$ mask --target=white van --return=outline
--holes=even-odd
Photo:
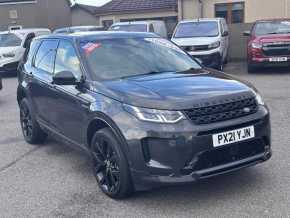
[[[16,72],[18,65],[22,58],[25,52],[26,48],[28,48],[33,38],[37,36],[50,34],[52,32],[48,29],[19,29],[21,30],[17,30],[0,32],[0,72]]]
[[[222,71],[225,63],[227,63],[228,59],[229,41],[229,33],[228,26],[224,18],[216,18],[210,19],[204,18],[202,19],[198,19],[182,21],[178,24],[174,32],[173,36],[171,40],[187,52],[192,56],[197,58],[201,61],[204,66],[217,69]]]
[[[152,32],[157,34],[164,38],[168,38],[168,34],[166,26],[164,21],[152,20],[148,21],[141,21],[127,22],[123,22],[115,23],[108,29],[111,31],[118,31],[137,32]]]

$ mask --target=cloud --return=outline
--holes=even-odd
[[[76,0],[77,3],[79,3],[91,5],[100,6],[110,1],[111,0]]]

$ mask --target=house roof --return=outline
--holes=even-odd
[[[100,7],[96,8],[96,13],[99,14],[108,14],[132,12],[142,11],[163,10],[177,10],[177,0],[113,0]]]
[[[72,8],[79,8],[84,10],[87,11],[87,12],[92,14],[96,14],[96,10],[99,8],[95,6],[86,5],[77,3],[73,5]]]

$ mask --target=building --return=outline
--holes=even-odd
[[[67,0],[0,0],[0,31],[7,30],[10,28],[20,27],[27,28],[35,28],[40,27],[54,29],[60,27],[67,26],[71,26],[71,21],[70,2]]]
[[[97,7],[80,4],[74,4],[71,8],[72,25],[74,26],[85,25],[93,25],[93,26],[101,24],[100,23],[99,18],[96,14]]]
[[[163,20],[166,24],[170,34],[172,32],[178,21],[178,13],[177,0],[113,0],[100,7],[96,8],[96,16],[99,17],[100,24],[106,27],[108,27],[116,22],[125,21],[129,21],[150,20],[154,19],[155,20]]]
[[[266,19],[279,18],[290,17],[290,0],[178,0],[178,12],[179,20],[196,18],[201,17],[222,17],[226,18],[229,24],[236,23],[251,23],[259,19]]]

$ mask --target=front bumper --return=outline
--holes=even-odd
[[[119,125],[128,145],[128,159],[134,184],[137,190],[145,190],[164,185],[168,185],[188,183],[198,180],[233,171],[260,163],[270,159],[271,155],[271,134],[269,114],[266,107],[260,106],[257,113],[244,117],[232,120],[205,125],[193,125],[191,121],[185,120],[173,125],[167,125],[147,123],[135,120],[135,128],[133,129],[125,125]],[[254,139],[217,148],[213,148],[212,136],[213,134],[254,125],[256,135]],[[121,115],[120,119],[125,119]]]
[[[19,64],[19,61],[14,62],[8,63],[2,65],[1,67],[0,65],[0,73],[3,72],[1,73],[12,72],[16,72]]]
[[[287,59],[287,61],[271,61],[272,58],[278,58],[276,57],[262,57],[256,58],[258,57],[253,57],[249,60],[249,64],[255,67],[276,67],[274,66],[281,67],[286,67],[290,66],[290,56],[288,56]]]
[[[220,53],[211,53],[213,54],[203,55],[192,55],[193,57],[198,58],[202,61],[202,63],[205,67],[217,69],[220,69],[220,66],[222,62],[221,60],[221,56]]]

